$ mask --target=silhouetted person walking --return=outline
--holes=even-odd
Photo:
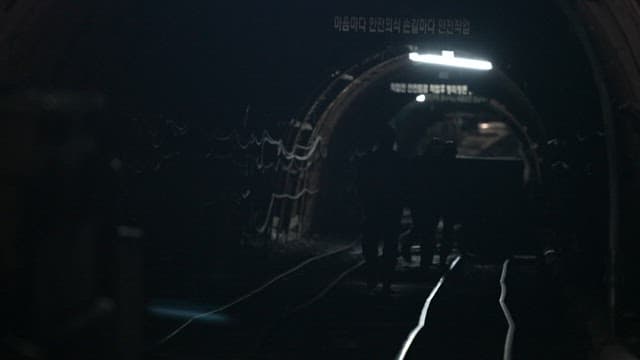
[[[441,264],[443,266],[451,248],[454,204],[453,198],[454,192],[452,187],[453,181],[453,166],[457,151],[455,143],[442,141],[438,138],[433,138],[423,154],[413,159],[410,180],[408,199],[413,221],[412,238],[420,243],[421,252],[420,267],[426,271],[432,263],[436,239],[436,232],[439,221],[443,222],[442,245],[440,251]]]
[[[384,291],[389,292],[392,274],[396,264],[398,240],[402,207],[401,193],[402,189],[403,169],[400,156],[392,149],[395,141],[395,133],[390,127],[386,126],[377,131],[376,138],[376,148],[361,159],[358,171],[358,182],[359,194],[365,218],[363,223],[362,234],[362,248],[366,263],[368,289],[373,290],[378,282],[378,275],[381,275]],[[378,246],[381,241],[384,245],[383,249],[382,264],[378,260]]]
[[[457,154],[457,144],[451,140],[444,143],[436,171],[435,192],[435,196],[436,214],[443,223],[441,244],[440,251],[440,267],[446,266],[446,260],[452,248],[454,216],[456,203],[455,199],[456,193],[454,184],[456,184],[454,171],[455,161]]]
[[[434,199],[435,193],[435,181],[434,170],[437,156],[436,151],[440,143],[440,139],[434,138],[427,146],[424,152],[412,160],[411,167],[408,201],[411,210],[413,226],[412,231],[412,240],[420,244],[420,268],[427,271],[433,260],[434,229],[437,225],[437,216],[436,207]]]

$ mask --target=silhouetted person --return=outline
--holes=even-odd
[[[360,160],[358,172],[358,189],[365,219],[363,223],[362,234],[362,248],[366,263],[368,289],[372,290],[376,287],[378,280],[378,275],[381,275],[384,291],[390,291],[391,277],[396,263],[398,240],[402,208],[401,193],[403,174],[400,156],[392,149],[395,141],[395,133],[390,127],[386,126],[377,131],[376,138],[376,148]],[[381,241],[384,245],[383,249],[382,264],[378,260],[378,246]]]
[[[420,266],[423,270],[427,270],[432,263],[434,238],[432,233],[437,223],[436,208],[433,199],[435,186],[434,181],[433,170],[435,162],[435,148],[440,140],[435,137],[427,146],[422,154],[412,159],[409,177],[408,202],[411,210],[413,226],[411,233],[411,242],[416,242],[420,244]],[[403,252],[408,253],[411,243],[406,243]]]
[[[432,262],[436,240],[436,232],[439,221],[442,220],[443,224],[442,240],[440,252],[440,265],[443,266],[451,248],[453,227],[454,191],[452,187],[453,181],[453,166],[457,151],[455,143],[451,142],[444,142],[438,138],[434,138],[421,156],[415,158],[412,165],[411,180],[409,191],[409,204],[411,208],[413,222],[412,237],[420,242],[421,253],[420,267],[427,271]]]
[[[457,154],[457,145],[452,141],[448,141],[444,143],[443,148],[437,163],[435,187],[436,190],[435,195],[436,215],[443,224],[440,252],[440,265],[445,266],[447,258],[452,248],[454,215],[456,203],[455,201],[454,174],[454,165]]]

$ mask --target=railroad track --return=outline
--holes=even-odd
[[[490,297],[494,307],[488,311],[479,310],[487,315],[498,311],[503,324],[494,323],[491,327],[501,333],[501,343],[495,341],[495,352],[482,349],[470,350],[475,354],[491,354],[488,358],[494,359],[502,349],[502,359],[510,360],[515,327],[506,302],[507,286],[506,282],[509,260],[505,261],[495,275],[495,266],[480,267],[479,273],[468,266],[457,267],[463,261],[459,256],[452,261],[447,272],[435,284],[421,307],[415,301],[409,306],[404,306],[396,302],[394,298],[377,298],[360,294],[360,301],[365,301],[364,307],[371,307],[367,317],[367,310],[362,312],[362,317],[350,318],[348,312],[359,312],[354,307],[354,302],[346,299],[350,290],[348,284],[340,292],[343,296],[325,300],[325,305],[315,309],[309,305],[292,312],[276,327],[266,330],[262,337],[272,336],[268,342],[263,339],[253,354],[257,359],[302,358],[318,359],[327,358],[362,358],[381,359],[448,358],[461,359],[469,357],[452,355],[450,348],[438,348],[431,343],[443,343],[459,337],[447,331],[433,331],[456,305],[446,300],[452,298],[464,298],[451,293],[451,289],[462,289],[468,297],[466,282],[474,282],[478,290],[485,289],[477,295],[484,299],[483,304]],[[414,313],[416,309],[420,309],[416,327],[412,327],[410,317],[405,315]],[[350,268],[331,285],[331,289],[349,275],[356,275]],[[431,322],[431,304],[436,306],[438,320]],[[394,356],[392,352],[399,344],[403,344],[398,354]],[[404,285],[397,284],[401,293]],[[298,315],[297,320],[288,317]],[[494,283],[493,287],[486,285],[490,282]],[[362,338],[373,338],[369,342]],[[299,310],[307,310],[299,315]],[[457,323],[461,327],[467,324]],[[404,313],[396,317],[396,313]]]
[[[167,358],[266,359],[317,359],[340,358],[395,359],[399,360],[428,358],[433,359],[554,359],[581,358],[579,349],[582,339],[571,335],[567,321],[557,321],[563,312],[556,291],[541,273],[535,260],[508,259],[499,263],[479,264],[468,258],[455,258],[443,276],[438,279],[426,279],[423,273],[399,272],[395,284],[397,294],[389,296],[371,296],[366,290],[361,259],[347,252],[354,249],[355,243],[349,247],[305,261],[221,310],[234,321],[223,326],[206,326],[194,320],[174,330],[168,340],[163,341],[157,357]],[[578,341],[563,341],[572,337]]]
[[[510,260],[505,260],[501,266],[494,265],[476,267],[458,257],[452,263],[447,273],[442,276],[427,298],[421,310],[417,324],[408,334],[396,357],[397,360],[425,358],[447,358],[451,359],[482,358],[511,360],[513,338],[515,331],[515,325],[506,302],[507,290],[506,279]]]
[[[401,274],[394,285],[395,294],[389,295],[382,292],[372,294],[366,289],[364,270],[357,266],[344,272],[330,285],[331,293],[326,291],[311,304],[299,308],[282,319],[277,326],[266,330],[253,358],[260,359],[294,359],[303,358],[307,359],[352,358],[392,359],[395,348],[402,340],[413,316],[413,309],[419,308],[425,290],[430,288],[431,281],[425,279],[425,275],[420,271],[410,274]],[[404,275],[413,275],[409,281]]]
[[[423,305],[417,324],[408,334],[396,357],[397,360],[420,359],[519,359],[588,359],[590,341],[586,332],[577,319],[571,316],[563,299],[562,292],[552,280],[545,275],[535,258],[522,258],[514,257],[497,264],[483,265],[457,259],[433,289]]]

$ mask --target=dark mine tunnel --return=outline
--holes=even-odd
[[[637,0],[419,1],[232,2],[0,0],[1,211],[0,242],[0,359],[638,359],[640,355],[640,206],[640,5]]]

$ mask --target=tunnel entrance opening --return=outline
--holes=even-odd
[[[316,192],[313,196],[303,197],[280,212],[281,218],[295,219],[295,223],[284,223],[288,231],[305,232],[353,232],[359,221],[354,183],[355,171],[354,164],[361,155],[371,148],[371,128],[386,122],[396,128],[399,142],[398,149],[405,157],[414,157],[429,136],[446,131],[458,142],[460,158],[471,157],[511,158],[522,165],[515,181],[522,187],[527,182],[541,180],[536,144],[545,138],[545,129],[532,105],[519,87],[498,69],[485,73],[420,64],[410,61],[408,54],[415,46],[385,51],[365,60],[337,77],[318,98],[304,117],[304,123],[311,125],[298,127],[290,136],[291,141],[297,143],[307,140],[321,138],[325,150],[322,157],[316,158],[304,174],[286,175],[284,192],[295,194],[308,190]],[[440,121],[429,121],[429,111],[440,113]]]

